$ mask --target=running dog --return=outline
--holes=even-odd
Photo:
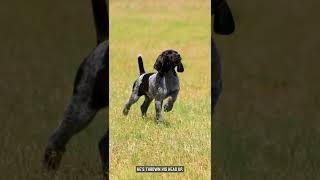
[[[176,66],[178,72],[183,72],[184,68],[181,61],[182,59],[180,55],[177,51],[171,50],[166,50],[159,55],[153,67],[159,72],[153,73],[145,73],[143,65],[142,57],[138,55],[138,60],[140,75],[138,79],[134,83],[131,95],[125,106],[123,110],[123,114],[126,115],[129,113],[130,108],[141,96],[145,96],[145,99],[141,107],[142,116],[145,117],[149,106],[153,99],[155,99],[156,118],[156,122],[159,123],[164,122],[161,114],[163,101],[168,98],[167,102],[164,106],[164,111],[167,112],[171,111],[176,100],[180,89],[179,83],[179,79],[175,70]]]

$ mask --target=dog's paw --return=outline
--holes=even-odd
[[[129,109],[125,108],[123,110],[123,115],[127,116],[129,112]]]
[[[163,124],[163,117],[161,115],[157,115],[159,116],[156,116],[155,120],[156,118],[156,122],[158,125]]]
[[[157,125],[163,125],[164,124],[163,120],[158,120],[156,121]]]
[[[49,149],[48,148],[45,152],[44,157],[42,161],[42,167],[45,171],[49,172],[52,171],[56,171],[58,168],[60,164],[64,151],[57,151]]]
[[[165,104],[164,107],[164,111],[167,112],[171,111],[173,107],[172,105],[170,106],[169,104]]]

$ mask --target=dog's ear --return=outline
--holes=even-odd
[[[161,55],[163,54],[159,55],[154,65],[154,69],[155,69],[160,72],[161,70],[162,72],[163,64],[163,55]]]
[[[182,72],[184,72],[184,67],[182,63],[180,62],[178,66],[177,67],[177,71],[181,73]]]
[[[224,0],[216,0],[216,2],[213,8],[214,17],[214,21],[213,28],[216,33],[224,35],[228,35],[234,32],[235,28],[235,25],[233,16],[229,7],[226,1]]]
[[[159,56],[156,61],[154,65],[154,68],[162,75],[170,70],[170,68],[172,68],[171,64],[170,66],[169,57],[165,54],[167,53],[164,53],[160,55]]]

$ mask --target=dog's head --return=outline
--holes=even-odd
[[[163,74],[170,71],[170,70],[174,70],[175,67],[177,67],[177,71],[179,72],[183,72],[185,70],[181,61],[182,59],[180,55],[177,51],[171,50],[166,50],[159,55],[154,65],[154,68],[159,72]]]

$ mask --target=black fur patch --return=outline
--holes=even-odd
[[[136,80],[133,85],[132,90],[133,91],[136,85],[137,80]]]
[[[149,86],[149,77],[153,74],[155,73],[148,73],[144,75],[142,79],[142,82],[139,87],[138,96],[146,95],[146,92],[148,92]]]
[[[77,71],[76,76],[75,78],[73,88],[74,86],[73,90],[73,94],[77,94],[78,92],[77,85],[78,85],[80,81],[83,76],[84,70],[83,70],[85,65],[84,65],[87,59],[86,57],[85,59],[81,64]]]
[[[107,70],[104,68],[98,72],[95,84],[94,83],[94,88],[92,96],[92,106],[95,108],[100,109],[107,106],[108,104],[108,90],[109,90],[107,82]]]
[[[107,47],[106,52],[106,53],[103,57],[103,64],[102,69],[97,72],[97,75],[94,86],[92,98],[92,104],[94,108],[100,109],[105,107],[109,105],[108,97],[109,95],[109,86],[108,81],[109,83],[109,76],[108,78],[109,72],[109,65],[107,62],[109,59],[109,47]]]

